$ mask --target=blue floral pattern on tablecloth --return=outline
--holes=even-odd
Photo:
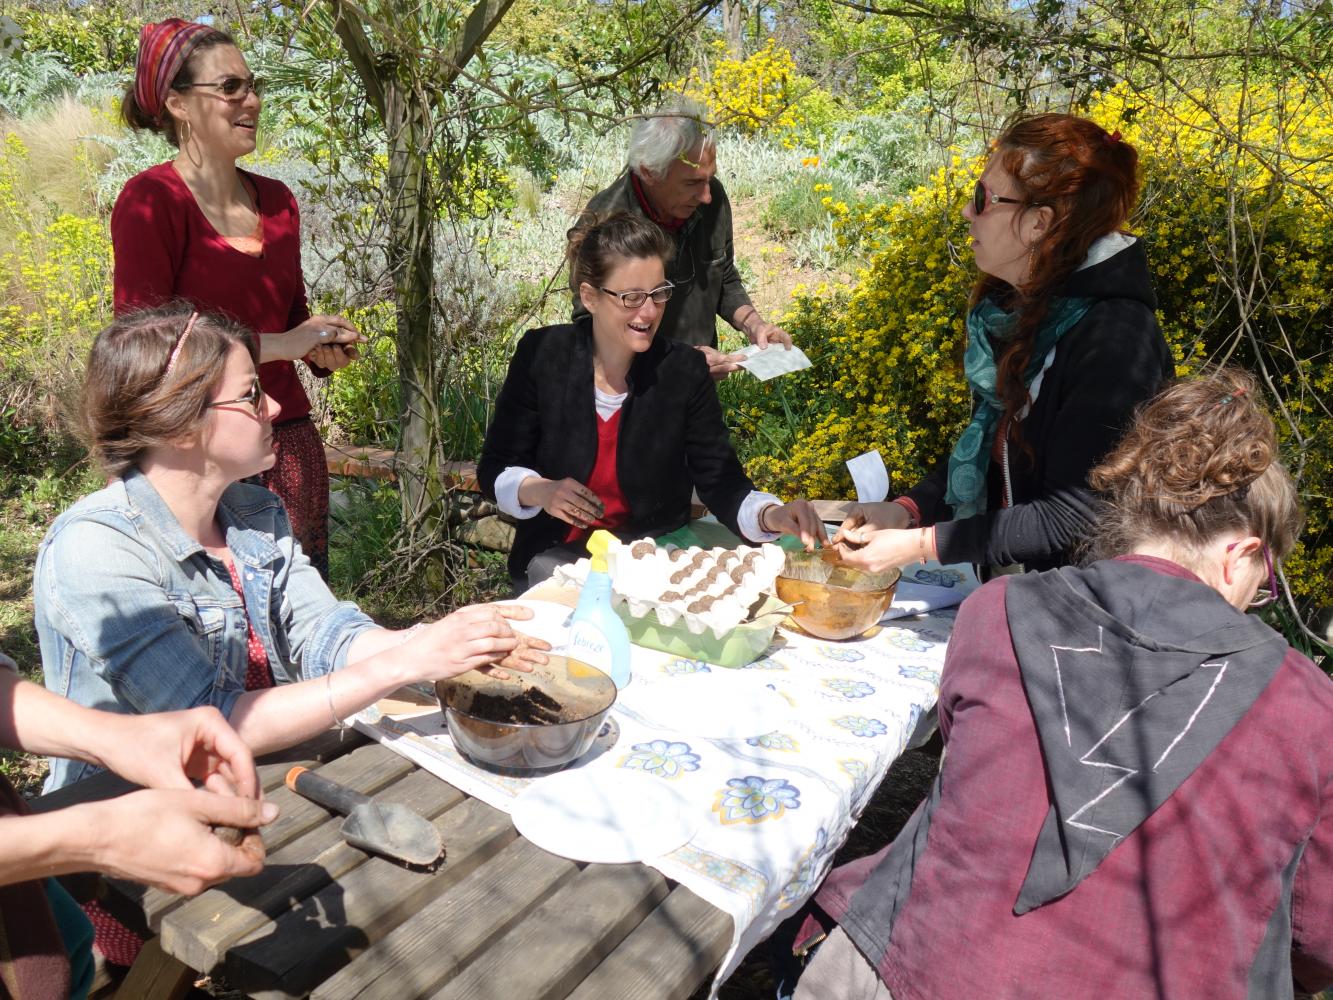
[[[933,646],[931,642],[923,639],[910,629],[893,627],[884,629],[885,640],[899,649],[911,652],[926,652]]]
[[[692,751],[691,746],[684,742],[657,739],[650,742],[635,744],[631,748],[633,752],[622,758],[619,766],[628,769],[636,769],[668,779],[676,778],[687,772],[696,771],[700,768],[700,756]]]
[[[934,684],[938,684],[940,679],[940,671],[936,668],[929,665],[919,664],[900,664],[897,669],[900,675],[906,678],[927,681]]]
[[[764,656],[743,667],[742,669],[752,670],[787,671],[789,668],[772,657]]]
[[[883,735],[889,730],[882,720],[860,716],[843,716],[834,720],[835,725],[847,730],[855,736],[868,738]]]
[[[751,746],[779,752],[799,752],[799,745],[797,740],[788,734],[777,732],[773,732],[762,736],[747,738],[746,743]]]
[[[858,786],[866,781],[870,772],[870,765],[865,761],[853,758],[846,758],[838,761],[839,766],[853,781]]]
[[[905,577],[911,582],[932,586],[952,588],[958,586],[966,579],[965,574],[958,570],[944,567],[937,569],[919,569],[906,574]]]
[[[822,681],[823,686],[834,691],[848,699],[859,699],[874,694],[875,688],[866,682],[848,678],[829,678]]]
[[[705,661],[680,658],[665,663],[662,667],[662,672],[670,676],[677,676],[711,672],[711,667]]]
[[[766,779],[762,776],[750,775],[727,780],[727,786],[717,792],[713,810],[718,813],[723,824],[747,823],[754,824],[780,818],[789,810],[800,808],[800,793],[798,788],[782,778]]]
[[[817,648],[820,655],[830,660],[849,663],[858,662],[865,658],[865,654],[854,648],[832,644],[822,644]]]
[[[828,848],[828,833],[822,825],[818,830],[814,842],[800,859],[795,876],[782,890],[777,905],[780,910],[788,909],[804,901],[814,890],[823,875],[823,870],[829,858]]]

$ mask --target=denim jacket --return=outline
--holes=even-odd
[[[34,581],[35,616],[47,688],[88,707],[133,714],[212,705],[228,716],[244,690],[248,640],[246,612],[267,654],[276,684],[325,675],[344,666],[352,639],[376,625],[354,603],[337,601],[299,547],[280,499],[268,490],[245,483],[232,484],[222,495],[217,515],[243,584],[244,610],[225,565],[187,535],[147,478],[135,470],[78,502],[55,521],[39,548]],[[68,785],[96,770],[84,763],[52,758],[46,791]]]

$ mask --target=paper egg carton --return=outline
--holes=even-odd
[[[671,628],[680,625],[696,636],[709,631],[720,640],[744,621],[762,593],[770,591],[784,564],[784,553],[777,545],[741,546],[734,549],[659,547],[649,538],[626,543],[612,543],[607,554],[614,603],[625,605],[632,617],[644,618],[653,613],[662,625]],[[589,560],[580,558],[576,563],[558,567],[553,578],[559,583],[581,586],[589,570]]]
[[[771,588],[784,563],[784,552],[776,545],[742,546],[735,549],[658,547],[650,538],[614,545],[607,554],[613,589],[634,617],[641,618],[654,612],[661,624],[669,628],[681,623],[693,635],[709,630],[719,639],[747,619],[749,611],[763,592]]]

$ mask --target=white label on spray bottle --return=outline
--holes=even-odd
[[[568,656],[600,670],[609,676],[612,674],[612,656],[610,646],[603,632],[590,621],[582,620],[575,623],[570,630],[568,642]]]

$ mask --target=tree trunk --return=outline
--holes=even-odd
[[[436,189],[429,168],[432,134],[432,93],[404,83],[412,74],[398,72],[408,60],[425,58],[428,40],[433,52],[438,39],[416,39],[420,46],[377,54],[362,24],[363,13],[350,2],[332,0],[336,31],[385,127],[388,147],[388,170],[385,193],[389,203],[389,264],[395,292],[397,325],[396,342],[400,376],[400,435],[398,473],[403,506],[403,527],[418,536],[447,526],[446,491],[440,475],[441,463],[438,378],[434,360],[432,310]],[[456,35],[444,47],[444,71],[435,88],[449,88],[511,6],[514,0],[478,0]]]
[[[421,105],[420,96],[390,80],[385,88],[385,121],[388,138],[388,169],[386,192],[389,201],[390,241],[389,265],[395,292],[397,326],[396,340],[400,385],[400,460],[398,464],[404,526],[429,529],[443,520],[440,441],[437,407],[439,398],[432,325],[433,257],[434,223],[428,166],[427,127],[429,109]]]
[[[746,17],[746,13],[742,0],[723,0],[721,7],[724,37],[733,58],[744,58],[744,37],[743,30]]]

